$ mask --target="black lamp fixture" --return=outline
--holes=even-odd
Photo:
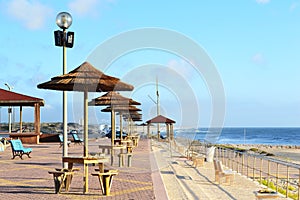
[[[72,17],[69,13],[65,12],[61,12],[57,15],[56,19],[56,23],[63,31],[60,30],[54,31],[55,42],[55,46],[62,46],[70,48],[72,48],[74,43],[74,32],[68,31],[70,32],[66,32],[66,28],[67,29],[71,26],[72,22]]]

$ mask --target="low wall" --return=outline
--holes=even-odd
[[[46,142],[60,142],[58,134],[50,134],[44,133],[40,135],[40,141],[41,143]]]
[[[21,143],[28,144],[39,144],[40,134],[38,133],[30,132],[27,132],[23,133],[11,133],[10,136],[11,139],[19,139],[23,142]]]

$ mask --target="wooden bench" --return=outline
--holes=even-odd
[[[108,196],[110,195],[110,192],[113,179],[113,176],[118,174],[118,170],[104,170],[104,172],[102,172],[92,173],[92,176],[97,176],[99,181],[101,190],[102,190],[102,194]],[[96,169],[97,172],[100,169]]]
[[[215,181],[221,184],[221,178],[225,177],[225,182],[229,184],[231,184],[233,182],[235,174],[233,171],[229,170],[224,170],[223,166],[221,161],[217,160],[213,160],[215,171]]]
[[[192,160],[192,158],[198,155],[198,152],[197,152],[187,149],[186,151],[186,155],[188,160]]]
[[[118,154],[119,160],[119,167],[121,167],[125,166],[125,157],[127,154],[127,166],[130,167],[131,167],[132,153],[120,153]]]
[[[74,175],[74,171],[79,171],[79,169],[77,168],[72,169],[71,171],[68,169],[60,169],[56,168],[55,171],[48,171],[48,173],[53,175],[55,190],[55,192],[56,194],[61,192],[62,188],[65,187],[65,191],[69,191],[69,189],[72,179]]]
[[[63,145],[63,135],[61,134],[58,135],[60,143],[60,149]],[[71,141],[69,140],[67,140],[67,144],[70,148]]]
[[[127,152],[128,153],[132,153],[133,151],[133,146],[132,145],[128,145],[126,146]]]
[[[21,140],[17,139],[15,140],[10,140],[9,143],[10,141],[13,156],[12,159],[13,159],[17,156],[19,156],[22,160],[23,158],[21,157],[25,154],[30,158],[31,158],[29,154],[32,152],[32,148],[24,148],[22,143]]]
[[[196,157],[193,157],[192,160],[193,161],[192,166],[196,167],[200,166],[200,167],[204,166],[204,162],[205,158],[203,157],[198,157],[200,156]]]

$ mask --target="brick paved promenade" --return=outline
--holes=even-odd
[[[191,162],[174,150],[171,154],[168,143],[162,142],[152,141],[145,139],[141,139],[138,146],[134,149],[133,153],[132,166],[119,168],[118,165],[118,158],[116,155],[114,161],[114,166],[110,166],[110,161],[106,164],[105,168],[119,169],[119,174],[114,178],[112,186],[111,195],[106,197],[101,194],[98,179],[89,175],[89,194],[83,194],[83,166],[79,164],[74,165],[81,169],[73,178],[69,192],[64,192],[55,195],[53,177],[47,172],[56,168],[61,168],[61,158],[62,150],[57,143],[42,143],[38,145],[23,145],[33,149],[32,158],[28,158],[25,154],[23,161],[18,157],[13,160],[10,146],[4,152],[0,152],[0,198],[9,200],[18,199],[24,200],[61,199],[105,199],[128,200],[148,200],[153,199],[164,200],[169,198],[171,200],[196,199],[213,200],[217,199],[250,200],[255,199],[254,191],[258,191],[261,187],[252,181],[246,178],[236,174],[234,183],[231,185],[219,185],[214,182],[214,171],[212,163],[205,162],[204,166],[196,168],[191,166]],[[89,140],[89,152],[99,152],[98,144],[109,144],[110,140],[107,139]],[[69,155],[82,155],[83,150],[83,146],[71,144],[69,148]],[[89,174],[95,170],[96,166],[89,166]]]
[[[31,147],[33,151],[29,159],[25,154],[22,161],[18,156],[14,160],[10,159],[12,155],[10,146],[4,152],[0,152],[0,193],[1,199],[20,199],[24,200],[29,199],[107,199],[166,199],[166,193],[163,184],[161,180],[155,159],[150,149],[150,144],[149,140],[141,139],[138,146],[133,150],[132,167],[118,167],[118,159],[115,155],[114,166],[110,166],[110,162],[106,164],[105,168],[110,168],[119,169],[119,174],[113,180],[111,192],[111,196],[107,197],[103,196],[100,192],[99,180],[95,177],[89,176],[89,194],[83,194],[83,166],[79,164],[73,164],[81,169],[73,178],[69,192],[63,192],[60,194],[54,194],[54,184],[52,176],[47,171],[62,167],[61,160],[62,149],[60,148],[58,143],[42,143],[38,145],[30,145],[24,144],[25,147]],[[107,139],[93,140],[89,142],[89,152],[99,152],[98,144],[106,144],[110,141]],[[83,150],[83,146],[71,144],[69,148],[69,155],[82,155]],[[89,174],[94,171],[95,166],[89,166]],[[160,198],[155,198],[155,193],[159,193]]]

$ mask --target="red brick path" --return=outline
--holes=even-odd
[[[151,152],[150,141],[145,139],[141,139],[138,146],[133,150],[132,167],[118,167],[118,158],[116,157],[114,161],[114,166],[110,166],[108,162],[105,168],[110,168],[119,169],[119,174],[114,178],[111,192],[111,196],[107,197],[103,196],[100,192],[99,180],[95,177],[89,176],[89,194],[83,194],[83,167],[79,164],[74,166],[82,169],[74,176],[69,193],[63,192],[60,194],[54,194],[54,184],[52,176],[47,171],[62,167],[61,160],[62,150],[57,143],[42,143],[38,145],[23,145],[26,147],[31,147],[33,151],[29,159],[25,154],[23,161],[18,157],[13,160],[11,158],[12,155],[10,146],[4,152],[0,152],[0,197],[8,200],[19,199],[23,200],[32,199],[86,199],[137,199],[161,199],[166,198],[164,187],[160,178],[153,154]],[[89,152],[99,152],[98,145],[109,142],[109,140],[101,139],[97,140],[89,141]],[[69,155],[82,155],[83,150],[83,146],[72,144],[69,148]],[[89,166],[89,173],[94,171],[95,166]],[[155,193],[159,193],[162,198],[155,196]]]

